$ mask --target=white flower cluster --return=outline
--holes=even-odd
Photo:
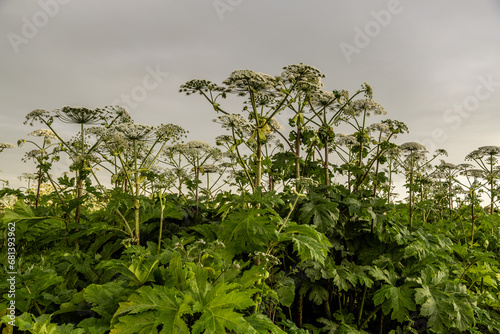
[[[230,115],[222,115],[213,120],[213,122],[220,124],[222,128],[230,130],[234,129],[237,133],[244,134],[251,134],[253,130],[252,125],[242,116],[238,114],[232,114]]]
[[[407,142],[401,145],[400,144],[400,149],[407,152],[416,152],[420,151],[423,152],[427,152],[425,146],[419,143],[415,142]]]
[[[350,147],[357,145],[359,145],[359,143],[355,137],[351,135],[339,134],[337,134],[334,141],[336,145]]]
[[[442,169],[449,169],[447,170],[456,169],[457,167],[457,165],[450,163],[445,162],[444,160],[440,160],[440,164],[441,163],[438,167]]]
[[[6,195],[1,197],[0,198],[0,207],[1,209],[10,208],[10,209],[14,208],[15,203],[19,200],[18,199],[15,195]]]
[[[37,122],[41,122],[46,118],[50,117],[50,112],[44,109],[36,109],[26,115],[24,123],[25,124],[29,123],[30,126],[33,126],[33,123],[37,121]]]
[[[126,139],[133,140],[144,141],[150,139],[151,136],[154,130],[152,126],[142,124],[130,123],[124,123],[114,126],[114,129],[123,134]]]
[[[36,149],[32,150],[31,150],[25,153],[25,157],[21,160],[26,161],[30,159],[36,159],[40,156],[39,155],[43,153],[44,151]]]
[[[365,99],[360,99],[356,100],[351,104],[349,108],[346,109],[346,113],[354,117],[358,117],[364,113],[369,117],[372,113],[376,115],[384,115],[388,113],[380,104],[373,100],[364,98]]]
[[[204,151],[207,151],[211,147],[209,143],[202,141],[197,140],[193,140],[185,144],[184,146],[189,149],[196,149]]]
[[[226,247],[224,243],[221,241],[217,239],[217,240],[214,241],[214,245],[217,247],[224,248]]]
[[[200,167],[200,171],[205,174],[218,173],[219,173],[222,171],[220,167],[216,165],[212,164],[205,164]]]
[[[215,138],[216,144],[216,145],[221,146],[225,144],[232,144],[233,140],[233,137],[229,135],[220,135]]]
[[[470,177],[477,178],[483,178],[485,177],[485,173],[484,170],[480,169],[467,169],[463,174]]]
[[[4,143],[0,143],[0,152],[4,150],[2,149],[6,149],[15,148],[16,146],[10,143],[2,142]]]
[[[177,141],[179,140],[186,135],[186,130],[179,126],[174,124],[162,124],[155,129],[156,135],[159,138],[170,139],[168,140]]]
[[[29,135],[34,136],[43,137],[47,140],[53,139],[57,139],[57,137],[53,131],[49,129],[38,129],[40,130],[36,130],[28,134]]]
[[[478,150],[482,152],[486,155],[498,155],[500,152],[500,146],[482,146],[484,147],[479,147]]]
[[[271,266],[275,265],[279,265],[281,262],[276,256],[266,253],[258,251],[257,251],[252,254],[254,254],[254,258],[259,262],[266,262],[266,264],[270,264]]]
[[[498,146],[483,146],[469,153],[465,158],[466,161],[477,160],[479,160],[486,156],[492,157],[499,154],[500,152],[500,147]]]
[[[333,92],[327,91],[321,89],[317,89],[313,94],[311,99],[311,103],[313,106],[324,107],[324,108],[328,107],[332,109],[339,106],[339,104],[337,98]]]
[[[201,79],[194,79],[189,81],[182,85],[181,86],[179,92],[183,92],[187,94],[185,95],[190,95],[196,92],[201,93],[219,89],[216,85],[211,82],[207,80]]]
[[[321,79],[325,77],[325,75],[315,67],[301,63],[299,64],[294,64],[284,67],[284,71],[282,72],[281,77],[286,81],[293,83],[306,83],[314,86],[319,88],[323,86]]]
[[[390,129],[389,125],[382,123],[374,123],[367,127],[367,131],[370,132],[375,132],[390,133]]]
[[[91,109],[84,107],[79,107],[65,106],[60,109],[55,109],[56,117],[60,119],[61,121],[66,123],[87,124],[97,124],[103,121],[103,110]]]
[[[284,130],[284,127],[274,118],[269,118],[267,121],[268,123],[273,129],[278,130]]]
[[[262,73],[255,72],[250,70],[237,70],[232,72],[230,76],[222,82],[229,87],[228,88],[229,92],[237,93],[241,96],[246,95],[249,91],[260,92],[269,90],[273,89],[276,83],[276,79],[272,76]]]
[[[299,188],[312,186],[316,186],[320,183],[318,181],[313,179],[309,177],[302,177],[298,179],[296,178],[294,178],[290,179],[290,183],[293,185],[298,186]]]

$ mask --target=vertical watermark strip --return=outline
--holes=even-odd
[[[15,321],[16,317],[16,274],[17,276],[16,267],[16,227],[15,222],[9,222],[7,228],[7,281],[9,289],[7,295],[8,302],[7,311],[7,315],[9,319],[8,325],[14,326]]]

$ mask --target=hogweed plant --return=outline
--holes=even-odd
[[[29,136],[42,137],[43,139],[41,144],[38,143],[32,140],[20,139],[17,146],[21,146],[28,142],[36,147],[36,149],[26,153],[24,160],[33,159],[37,164],[38,173],[37,178],[37,185],[35,207],[38,207],[40,196],[40,189],[44,176],[49,179],[56,192],[58,191],[57,187],[49,173],[53,162],[58,161],[60,159],[57,148],[60,146],[56,143],[52,143],[52,140],[57,139],[57,137],[51,129],[39,129],[28,134]],[[56,148],[51,152],[47,152],[50,147]]]
[[[132,150],[130,160],[127,160],[120,149],[116,153],[127,181],[131,185],[130,192],[133,198],[134,222],[135,231],[134,236],[134,241],[138,246],[140,243],[140,211],[141,207],[140,203],[141,185],[145,182],[147,178],[146,174],[154,165],[168,142],[175,142],[181,140],[185,134],[185,130],[178,126],[172,124],[162,125],[156,127],[128,122],[113,126],[110,130],[120,133],[126,140],[131,142],[131,146]],[[110,145],[117,145],[115,143]]]
[[[386,162],[385,152],[397,146],[389,141],[393,138],[396,138],[398,134],[408,132],[408,127],[402,122],[388,119],[381,122],[383,123],[375,123],[372,128],[368,127],[363,132],[367,131],[368,137],[370,140],[363,150],[363,145],[360,141],[358,148],[360,151],[365,151],[365,155],[367,159],[363,172],[363,164],[358,165],[359,173],[356,184],[353,191],[357,191],[367,178],[370,173],[374,163],[375,165],[373,190],[372,193],[372,197],[375,197],[377,189],[379,173],[378,169],[380,164]],[[378,138],[370,138],[369,133],[374,131],[375,130],[379,132]],[[376,147],[369,149],[368,145],[370,142]],[[362,157],[362,153],[360,153],[360,158]]]
[[[251,150],[252,174],[242,162],[241,151],[236,152],[240,155],[240,161],[253,189],[262,186],[262,165],[264,158],[263,147],[268,141],[268,135],[277,131],[272,122],[274,118],[294,101],[302,98],[301,94],[305,86],[318,86],[323,75],[316,69],[311,66],[300,64],[285,67],[282,76],[275,77],[270,75],[249,70],[234,70],[229,77],[223,81],[224,86],[218,86],[206,80],[192,80],[181,86],[180,90],[188,95],[198,93],[206,98],[212,105],[215,111],[230,117],[237,114],[232,114],[222,108],[218,101],[219,98],[225,99],[229,93],[245,98],[242,109],[246,116],[241,118],[250,126],[243,131],[236,129],[232,133],[236,147],[244,143]],[[220,120],[229,126],[238,125],[242,121]],[[300,106],[306,106],[303,102]]]
[[[427,159],[426,155],[427,151],[424,145],[414,142],[408,142],[400,145],[401,155],[398,160],[399,165],[405,172],[409,197],[408,201],[409,213],[409,229],[411,233],[413,230],[413,220],[415,205],[415,200],[414,195],[417,190],[418,192],[418,186],[416,187],[414,183],[416,175],[417,175],[430,166],[431,162],[441,155],[447,155],[446,151],[438,149],[431,159]]]
[[[481,170],[483,170],[485,178],[488,182],[489,187],[488,191],[489,191],[490,202],[489,209],[490,214],[493,214],[495,206],[496,199],[498,196],[498,194],[496,182],[499,176],[499,167],[497,158],[500,153],[500,146],[484,146],[475,150],[468,154],[465,158],[466,161],[474,161]]]
[[[382,186],[382,190],[385,196],[387,203],[392,203],[391,197],[396,194],[392,192],[394,188],[393,181],[393,176],[399,172],[400,172],[399,168],[397,161],[398,158],[401,153],[399,147],[395,146],[387,150],[384,155],[386,164],[384,171],[387,176],[387,182]]]
[[[91,109],[83,107],[78,107],[64,106],[64,107],[50,111],[42,109],[36,109],[28,114],[24,123],[32,126],[36,123],[41,123],[49,128],[59,141],[62,150],[66,152],[73,161],[71,168],[76,172],[76,197],[78,201],[82,198],[84,190],[84,181],[90,173],[89,158],[100,143],[100,141],[95,142],[92,146],[85,142],[86,134],[86,125],[97,125],[109,127],[116,123],[124,122],[131,119],[125,109],[115,106],[108,106],[103,108]],[[80,128],[79,134],[72,140],[64,140],[58,132],[54,128],[53,124],[56,119],[63,123],[74,124],[78,124]],[[79,224],[81,213],[81,203],[76,207],[75,218],[75,222]]]
[[[446,200],[449,213],[451,215],[453,208],[453,199],[455,192],[454,190],[456,182],[456,178],[460,172],[460,169],[454,164],[446,162],[442,159],[439,165],[436,166],[433,175],[446,189],[445,191],[443,188],[443,196],[442,201]],[[442,210],[441,208],[441,218],[442,216]]]
[[[285,333],[392,333],[415,332],[444,333],[496,333],[500,327],[498,291],[498,236],[489,234],[489,226],[498,223],[499,216],[491,207],[491,199],[498,203],[497,180],[491,178],[497,170],[496,149],[483,149],[483,155],[473,154],[479,166],[431,165],[438,155],[427,158],[425,147],[413,142],[396,147],[392,142],[396,135],[407,132],[405,124],[392,120],[374,120],[368,116],[384,112],[382,107],[372,100],[372,90],[366,85],[351,97],[346,91],[328,91],[323,87],[324,75],[313,67],[301,64],[288,66],[276,77],[249,71],[235,71],[220,87],[204,80],[193,80],[182,87],[187,94],[199,93],[211,103],[223,132],[216,137],[217,148],[196,140],[184,144],[185,131],[175,125],[149,126],[92,114],[86,109],[70,108],[65,114],[40,110],[31,115],[45,120],[55,131],[54,147],[63,147],[84,180],[84,197],[76,198],[75,177],[62,176],[56,181],[67,205],[59,205],[49,184],[44,182],[50,192],[47,197],[42,186],[38,209],[31,205],[34,190],[27,196],[19,190],[0,189],[0,207],[7,206],[0,216],[2,226],[16,223],[16,244],[24,253],[16,268],[20,280],[16,286],[17,331],[77,332],[146,333]],[[399,205],[392,205],[393,174],[404,171],[410,199]],[[80,131],[63,143],[58,122],[76,122]],[[232,93],[242,109],[230,113],[219,103]],[[79,202],[83,205],[80,225],[66,226]],[[36,160],[41,150],[50,163],[48,144],[33,140],[39,147],[29,156]],[[481,213],[480,202],[483,191],[488,200],[490,214]],[[9,283],[0,283],[0,295],[8,295]],[[10,194],[18,195],[14,203],[4,203]],[[5,315],[0,320],[0,332],[8,321]],[[354,134],[348,136],[337,133],[346,128]],[[6,233],[0,236],[0,244],[7,245]],[[283,127],[277,122],[285,117],[290,122]],[[28,188],[35,186],[39,175],[35,175]],[[68,240],[79,239],[79,244],[64,243]],[[194,215],[195,201],[201,211]],[[92,184],[99,183],[101,194]],[[110,182],[101,182],[108,174]],[[5,302],[0,312],[7,312]]]
[[[184,149],[181,152],[191,167],[194,173],[194,188],[195,194],[194,194],[196,206],[196,214],[199,210],[199,187],[201,182],[200,178],[200,174],[204,172],[204,166],[208,165],[208,162],[216,162],[220,160],[222,156],[222,153],[220,149],[212,147],[208,143],[201,141],[190,141],[183,146]]]
[[[474,240],[475,226],[476,220],[478,216],[476,209],[477,205],[481,203],[478,194],[478,193],[483,187],[489,183],[483,169],[473,168],[475,166],[466,163],[458,165],[458,167],[460,170],[460,175],[465,176],[465,182],[456,181],[467,190],[466,200],[468,200],[470,204],[471,216],[471,237],[470,247],[474,246]],[[464,231],[465,234],[465,228]]]

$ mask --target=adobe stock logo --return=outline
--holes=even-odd
[[[351,63],[353,54],[360,54],[363,49],[369,46],[373,39],[380,35],[384,27],[385,28],[391,23],[393,16],[402,12],[403,8],[400,0],[388,0],[387,9],[383,9],[378,11],[371,10],[370,14],[374,18],[365,24],[363,29],[357,26],[354,29],[355,34],[352,45],[343,41],[339,46],[348,64]]]
[[[212,4],[213,4],[215,10],[221,22],[225,20],[224,16],[226,12],[231,12],[243,2],[243,0],[214,0]]]
[[[47,25],[51,18],[52,18],[59,14],[60,10],[60,5],[67,5],[72,0],[39,0],[38,3],[40,10],[36,12],[29,18],[25,16],[21,18],[22,23],[20,31],[20,34],[9,32],[7,36],[12,48],[17,55],[20,50],[20,45],[29,43],[29,41],[36,37],[41,29]]]
[[[459,103],[454,103],[453,107],[446,109],[443,113],[442,118],[446,126],[444,127],[436,127],[430,132],[430,136],[423,140],[419,140],[419,142],[427,147],[431,152],[438,148],[442,144],[446,142],[449,138],[448,134],[455,131],[458,131],[465,120],[474,115],[479,109],[481,102],[488,101],[497,90],[496,87],[500,87],[500,81],[494,81],[493,75],[491,74],[485,76],[482,75],[477,78],[478,83],[471,92],[472,93],[468,95]]]
[[[156,68],[154,69],[149,66],[146,67],[147,74],[142,78],[142,84],[133,87],[128,94],[123,93],[120,97],[112,102],[111,105],[119,105],[126,108],[130,109],[134,109],[138,106],[140,102],[144,101],[148,96],[149,92],[155,90],[169,75],[169,73],[161,71],[160,65],[156,65]]]

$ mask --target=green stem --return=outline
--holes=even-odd
[[[359,310],[358,319],[358,323],[357,321],[358,326],[358,328],[361,322],[363,311],[365,301],[366,297],[367,290],[367,286],[365,286],[363,291],[363,295]]]
[[[160,225],[158,241],[158,245],[157,254],[160,254],[161,245],[162,233],[163,227],[164,211],[163,196],[160,191],[159,194],[160,204],[161,210],[160,221]]]
[[[358,325],[358,330],[361,330],[374,315],[381,309],[382,305],[383,304],[379,305],[368,315],[368,316],[363,323],[359,326]]]

